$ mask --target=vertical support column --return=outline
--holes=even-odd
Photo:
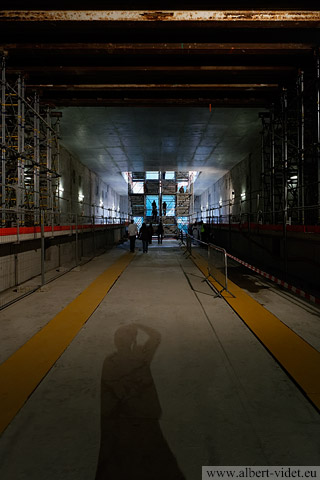
[[[45,246],[44,227],[44,213],[41,209],[40,215],[41,229],[41,285],[43,286],[45,283]]]
[[[6,99],[6,86],[5,63],[5,59],[3,56],[1,67],[1,141],[2,145],[1,154],[1,193],[2,221],[2,226],[5,226],[6,220],[6,214],[5,210],[6,200],[6,151],[5,147],[6,143],[6,105],[5,107]]]
[[[283,247],[284,269],[285,275],[287,272],[287,227],[288,205],[288,141],[287,118],[287,90],[283,88],[282,97],[282,160],[283,182]]]
[[[261,176],[262,186],[261,184],[262,190],[263,206],[263,210],[265,210],[266,200],[266,196],[267,192],[266,185],[265,163],[265,137],[264,139],[266,126],[264,117],[262,116],[262,120],[261,141]],[[229,204],[229,225],[230,223],[230,202]]]
[[[298,123],[299,127],[298,134],[298,153],[299,157],[298,168],[298,197],[299,217],[300,223],[304,225],[305,221],[305,214],[304,209],[305,205],[304,182],[304,162],[305,134],[305,129],[304,106],[304,72],[300,70],[298,80],[298,87],[299,109],[299,119]]]
[[[40,184],[39,180],[40,172],[40,150],[39,127],[39,99],[37,93],[35,93],[34,102],[34,111],[35,109],[34,118],[34,146],[33,144],[34,150],[34,196],[33,200],[34,214],[34,221],[36,225],[39,224],[40,220],[39,216],[40,212]]]
[[[23,213],[25,197],[24,167],[24,160],[23,156],[24,152],[24,88],[23,80],[20,75],[18,78],[18,101],[17,99],[18,107],[18,152],[18,163],[17,168],[18,178],[16,196],[17,221],[17,225],[24,225],[24,213]]]
[[[80,265],[79,264],[79,253],[78,240],[79,242],[78,233],[78,214],[76,214],[75,217],[75,244],[76,242],[75,248],[76,262],[76,266]]]
[[[271,198],[272,220],[272,224],[275,224],[275,128],[274,130],[275,124],[275,120],[274,105],[272,105],[271,115],[270,116],[271,138],[270,164],[270,185],[271,193],[270,191]]]
[[[58,197],[58,205],[56,206],[58,211],[58,217],[56,221],[57,221],[60,226],[61,220],[61,215],[60,194],[61,184],[60,163],[60,120],[58,117],[57,120],[55,127],[56,133],[55,139],[56,143],[56,152],[55,150],[56,158],[56,171],[58,174],[58,192],[57,191]]]
[[[318,222],[320,222],[320,206],[319,208],[320,202],[320,52],[318,48],[316,59],[316,84],[317,106],[317,150],[316,154],[317,154],[318,176]]]
[[[23,197],[22,202],[22,225],[26,224],[25,223],[25,206],[26,198],[25,175],[25,121],[26,123],[25,116],[25,84],[24,79],[22,76],[21,89],[22,102],[21,109],[21,148],[22,158],[23,174],[23,178],[22,193]]]
[[[47,211],[53,216],[53,202],[52,193],[53,195],[52,186],[52,141],[51,120],[49,107],[47,108],[46,115],[46,120],[47,124],[46,127],[46,166],[47,170],[46,175],[46,184],[47,206]]]

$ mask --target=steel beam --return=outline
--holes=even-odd
[[[289,26],[300,27],[313,25],[318,26],[320,21],[320,11],[316,10],[312,11],[296,10],[224,10],[165,10],[161,11],[151,10],[2,10],[0,13],[0,21],[6,21],[13,22],[17,21],[22,22],[201,22],[205,22],[222,24],[226,23],[231,24],[245,24],[256,28],[256,24],[281,24],[281,26]]]
[[[159,72],[208,72],[206,71],[215,72],[255,72],[270,72],[275,73],[284,72],[291,73],[296,71],[296,67],[292,66],[261,65],[257,66],[245,65],[230,65],[226,66],[222,65],[185,65],[181,66],[159,65],[134,65],[122,66],[124,65],[98,66],[85,65],[83,66],[75,66],[47,65],[42,64],[37,66],[28,66],[30,65],[21,66],[7,67],[7,72],[11,74],[20,74],[22,71],[31,74],[39,73],[48,75],[49,73],[66,74],[74,73],[76,74],[110,72]]]
[[[312,54],[316,45],[312,43],[244,43],[239,42],[227,43],[64,43],[27,43],[4,43],[0,48],[2,52],[17,52],[32,51],[33,57],[47,51],[55,51],[61,54],[75,54],[77,50],[82,55],[89,54],[91,55],[104,53],[106,54],[129,55],[150,55],[161,54],[184,55],[197,54],[224,55],[228,52],[228,55],[242,55],[247,54],[258,55],[263,54],[282,55],[302,53]]]
[[[122,84],[117,84],[79,84],[70,85],[66,84],[62,85],[60,84],[56,85],[52,84],[29,84],[27,88],[38,88],[58,90],[79,90],[84,91],[89,90],[142,90],[146,89],[151,90],[186,90],[184,89],[193,90],[197,90],[201,89],[210,90],[244,90],[265,89],[274,90],[278,88],[278,83],[269,84],[253,83],[248,84],[244,83],[226,84],[188,84],[190,83],[182,84]]]

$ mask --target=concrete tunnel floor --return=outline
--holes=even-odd
[[[203,276],[191,260],[185,258],[176,241],[166,240],[162,246],[153,244],[146,255],[140,250],[81,330],[52,368],[2,435],[0,451],[0,479],[69,480],[113,479],[201,479],[201,465],[320,465],[320,417],[315,409],[256,338],[222,298],[217,297],[203,280]],[[83,266],[80,271],[71,272],[48,284],[44,292],[34,293],[1,312],[1,342],[6,344],[1,357],[3,362],[71,301],[128,248],[127,244],[111,250]],[[103,384],[101,397],[101,377]]]

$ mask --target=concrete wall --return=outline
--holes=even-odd
[[[239,161],[240,162],[209,188],[199,197],[195,198],[195,210],[198,214],[198,219],[201,211],[204,219],[207,211],[211,209],[215,217],[221,217],[221,222],[226,222],[229,214],[235,217],[233,221],[238,221],[239,215],[251,212],[255,214],[261,207],[261,165],[260,140],[258,137],[256,144],[252,146],[252,152],[246,157]]]
[[[2,256],[0,256],[0,291],[6,290],[21,284],[37,276],[41,275],[41,240],[34,240],[32,241],[26,241],[19,244],[7,244]],[[58,236],[45,239],[45,272],[51,274],[45,279],[54,277],[57,270],[62,269],[70,268],[76,265],[76,235],[67,236]],[[104,249],[109,248],[118,243],[124,238],[125,232],[125,226],[113,226],[109,225],[103,229],[92,232],[79,233],[78,238],[78,254],[81,261],[92,257]],[[36,285],[40,283],[37,280]]]
[[[94,215],[97,217],[119,217],[128,212],[128,203],[127,196],[121,196],[115,192],[111,186],[102,181],[98,175],[91,171],[85,166],[75,157],[68,152],[65,148],[61,147],[60,162],[60,193],[59,208],[62,213],[74,213],[90,217]],[[79,195],[83,195],[83,201],[80,202]]]

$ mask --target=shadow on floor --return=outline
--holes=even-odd
[[[101,440],[99,458],[96,476],[96,480],[127,479],[138,480],[181,480],[185,478],[180,470],[176,460],[169,447],[160,429],[159,420],[161,416],[161,408],[155,386],[150,369],[151,362],[160,342],[160,334],[152,328],[138,324],[131,324],[120,327],[115,334],[114,341],[117,351],[105,359],[103,367],[101,383]],[[137,343],[137,336],[139,331],[148,337],[143,345]]]
[[[228,268],[228,278],[240,287],[252,293],[256,293],[262,290],[267,289],[271,287],[259,284],[257,279],[249,274],[247,269],[243,267],[238,267],[232,268]]]

